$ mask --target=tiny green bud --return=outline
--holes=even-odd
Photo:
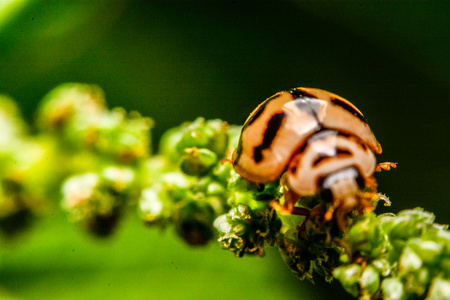
[[[212,134],[212,130],[205,125],[205,120],[202,118],[197,118],[194,122],[190,123],[183,124],[181,129],[183,133],[180,140],[176,146],[178,152],[181,153],[187,148],[207,148],[210,138]]]
[[[246,193],[247,192],[258,192],[258,190],[263,191],[264,189],[264,185],[258,185],[253,183],[246,180],[236,173],[234,173],[231,178],[228,185],[228,189],[233,191]]]
[[[145,189],[142,192],[138,207],[140,216],[147,224],[151,225],[156,224],[161,225],[165,225],[171,217],[171,211],[160,197],[158,193],[153,186],[149,188]]]
[[[231,209],[226,215],[225,219],[221,215],[214,223],[215,227],[222,233],[219,238],[222,248],[232,251],[236,256],[241,257],[245,254],[256,254],[261,257],[264,253],[264,244],[274,245],[278,238],[281,223],[272,209],[267,209],[260,211],[253,211],[248,205],[242,204],[238,204]],[[227,226],[225,222],[229,224]]]
[[[423,263],[420,257],[409,247],[405,247],[402,254],[400,258],[400,265],[399,263],[400,271],[403,272],[416,271],[420,268],[422,267],[422,263]]]
[[[231,209],[228,213],[227,215],[229,219],[233,221],[240,220],[250,220],[252,217],[252,211],[250,207],[246,205],[240,204]]]
[[[15,139],[24,134],[26,126],[19,109],[16,104],[12,99],[7,96],[0,94],[0,128],[1,132],[0,139],[0,144],[2,147],[6,146],[10,143],[12,139]]]
[[[135,174],[133,170],[129,168],[108,167],[103,170],[101,175],[104,179],[106,184],[116,193],[123,193],[128,190],[135,180]]]
[[[402,211],[398,214],[394,224],[389,234],[393,239],[407,239],[419,235],[422,230],[428,225],[432,224],[434,220],[434,215],[428,212],[423,211],[423,209],[416,208],[416,209]]]
[[[385,279],[384,279],[381,285],[383,296],[385,300],[404,300],[408,297],[407,296],[403,288],[403,285],[399,278],[387,278]]]
[[[433,241],[425,241],[419,238],[415,238],[417,239],[413,239],[408,242],[408,247],[412,247],[410,248],[425,262],[423,263],[431,264],[437,262],[437,260],[443,251],[444,248],[443,245]]]
[[[391,271],[392,268],[387,259],[381,258],[373,261],[372,260],[372,265],[376,268],[381,275],[381,276],[386,277],[390,275]]]
[[[426,298],[428,300],[437,300],[450,299],[450,280],[446,280],[438,277],[439,278],[434,279],[430,288],[428,294]]]
[[[80,220],[92,214],[90,204],[92,201],[91,199],[95,197],[96,187],[98,186],[100,179],[98,175],[94,173],[87,173],[85,174],[71,177],[65,181],[62,187],[63,199],[62,204],[63,208],[69,212],[74,220]]]
[[[188,175],[195,176],[202,176],[207,174],[217,162],[217,155],[213,152],[205,148],[197,149],[199,148],[186,148],[185,151],[185,155],[182,157],[180,167],[183,172]]]
[[[425,267],[423,267],[418,270],[414,272],[410,272],[402,275],[403,280],[404,284],[404,289],[408,294],[412,294],[423,295],[426,291],[429,285],[431,278],[429,270]]]
[[[220,120],[208,120],[206,125],[210,127],[214,130],[210,138],[208,144],[208,148],[217,154],[218,157],[224,157],[228,149],[229,141],[229,136],[227,131],[228,127],[228,124]]]
[[[363,255],[379,256],[380,252],[384,252],[387,245],[384,245],[384,237],[378,224],[378,220],[373,213],[369,213],[365,218],[353,225],[347,235],[347,238],[352,246],[354,252],[359,251]]]
[[[169,161],[173,163],[177,163],[180,157],[180,151],[177,150],[177,145],[180,141],[182,137],[183,133],[179,127],[175,127],[168,130],[163,134],[160,140],[159,149],[159,153],[165,157],[169,159]]]
[[[363,292],[363,294],[368,294],[366,295],[372,296],[377,292],[380,286],[380,275],[376,268],[370,265],[366,267],[365,267],[363,271],[359,280],[359,283]]]
[[[228,222],[226,214],[222,214],[215,219],[213,223],[214,227],[220,232],[222,233],[226,233],[230,232],[231,228],[232,228],[230,223]]]
[[[179,208],[174,218],[175,226],[177,233],[188,243],[195,246],[207,244],[214,236],[213,225],[212,226],[215,216],[214,211],[210,204],[200,201],[193,200],[187,202]]]
[[[40,128],[46,130],[60,130],[70,122],[78,115],[82,115],[84,117],[101,114],[106,109],[103,91],[98,86],[92,85],[72,83],[66,83],[68,84],[63,84],[50,91],[44,98],[38,112],[37,124]]]
[[[207,185],[206,192],[208,196],[212,196],[213,195],[222,197],[226,196],[227,190],[224,186],[215,181],[212,181]]]
[[[439,264],[440,268],[440,269],[444,271],[444,275],[448,278],[450,278],[450,257],[442,257]]]
[[[227,186],[232,176],[232,174],[235,174],[235,172],[232,164],[229,161],[225,161],[218,164],[217,165],[213,170],[213,174],[216,180],[218,180],[223,186]]]
[[[345,290],[353,296],[356,297],[360,294],[359,281],[361,276],[362,270],[361,266],[357,264],[350,264],[348,265],[344,265],[336,268],[333,272],[335,278],[339,280]]]

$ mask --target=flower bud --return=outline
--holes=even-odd
[[[382,292],[383,294],[383,298],[387,300],[404,300],[408,297],[407,296],[404,290],[403,285],[399,278],[388,278],[384,279],[381,285]]]
[[[164,225],[170,220],[172,211],[168,206],[166,202],[161,199],[159,194],[153,186],[149,188],[145,189],[142,192],[138,207],[140,216],[147,224],[152,225],[156,224],[159,225]]]
[[[378,290],[380,286],[380,275],[376,268],[370,265],[369,265],[364,268],[364,269],[359,280],[359,284],[363,292],[363,295],[373,296]]]
[[[359,251],[363,255],[368,256],[366,255],[377,257],[380,255],[380,252],[384,252],[386,247],[384,235],[382,233],[381,229],[378,224],[378,220],[375,215],[371,213],[365,216],[365,218],[359,221],[353,226],[351,228],[347,235],[347,239],[352,246],[354,252]]]
[[[207,244],[214,236],[213,223],[215,216],[213,208],[208,203],[200,201],[189,201],[179,208],[174,218],[176,231],[185,241],[191,245],[198,246]]]
[[[435,300],[450,299],[450,280],[443,279],[438,277],[439,278],[434,279],[430,288],[428,294],[426,298],[428,300]]]
[[[209,150],[204,148],[200,149],[196,148],[189,148],[185,150],[185,155],[182,157],[180,167],[183,172],[188,175],[195,176],[203,176],[207,174],[217,162],[217,155],[213,152]]]
[[[356,297],[358,296],[360,292],[358,283],[361,276],[362,270],[361,266],[357,264],[351,264],[347,265],[344,265],[336,268],[333,273],[336,279],[340,281],[345,290],[353,296]]]
[[[101,114],[106,109],[103,91],[98,86],[92,85],[72,83],[66,83],[68,84],[63,84],[50,91],[43,99],[38,111],[37,125],[43,130],[58,131],[63,130],[65,126],[79,116],[83,118],[93,115]]]
[[[433,264],[438,261],[439,258],[444,249],[443,245],[434,241],[424,240],[419,238],[415,238],[408,242],[408,246],[427,264]]]

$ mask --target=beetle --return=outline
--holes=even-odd
[[[237,147],[232,156],[232,163],[237,173],[246,180],[259,184],[269,183],[279,179],[283,174],[287,187],[284,191],[284,205],[274,201],[271,205],[284,214],[297,214],[309,217],[310,213],[308,209],[295,206],[301,196],[310,196],[319,195],[325,202],[330,204],[328,210],[324,215],[326,221],[331,220],[334,214],[341,231],[346,227],[345,215],[357,208],[361,211],[369,208],[371,201],[363,201],[362,190],[367,186],[372,192],[367,197],[374,197],[376,189],[376,182],[373,176],[375,170],[387,169],[396,167],[395,163],[376,164],[375,154],[382,154],[382,149],[360,110],[349,101],[333,93],[320,89],[300,87],[277,93],[257,106],[244,123]]]

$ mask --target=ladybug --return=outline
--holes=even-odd
[[[310,213],[308,209],[295,206],[301,196],[309,196],[320,195],[324,202],[330,204],[324,216],[328,222],[335,215],[339,227],[343,230],[346,224],[345,215],[357,208],[361,211],[370,206],[362,197],[362,190],[369,186],[371,198],[375,195],[376,183],[372,173],[376,170],[395,168],[395,163],[376,164],[375,154],[382,154],[382,149],[363,115],[352,103],[337,95],[323,90],[312,88],[295,88],[290,90],[277,93],[260,104],[250,115],[243,126],[238,145],[232,156],[233,165],[237,173],[246,180],[259,184],[269,183],[277,180],[284,174],[287,188],[284,192],[284,205],[277,202],[272,203],[281,213],[288,214],[293,213],[309,217]]]

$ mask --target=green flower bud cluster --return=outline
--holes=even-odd
[[[141,183],[140,174],[150,154],[150,130],[152,126],[152,120],[141,116],[136,112],[127,113],[121,108],[108,109],[106,103],[103,91],[95,85],[68,83],[55,88],[45,96],[38,110],[36,125],[40,131],[39,134],[54,145],[55,154],[51,159],[56,162],[52,169],[61,178],[66,180],[62,186],[63,197],[62,206],[69,214],[71,220],[87,224],[87,228],[93,233],[103,236],[110,234],[118,220],[124,205],[128,202],[136,202],[139,197]]]
[[[38,109],[36,121],[36,130],[30,131],[13,100],[5,96],[0,96],[0,129],[2,133],[0,137],[0,229],[8,234],[12,234],[25,226],[33,216],[47,211],[55,206],[45,200],[51,198],[57,198],[62,182],[67,179],[62,188],[64,197],[62,205],[69,214],[72,220],[83,222],[95,233],[106,236],[111,231],[125,203],[137,201],[143,180],[139,178],[149,156],[151,119],[142,117],[137,112],[127,113],[121,108],[111,110],[107,109],[102,89],[92,85],[70,83],[59,86],[46,95]]]
[[[138,208],[140,216],[148,225],[164,227],[173,224],[178,234],[187,242],[192,245],[203,245],[209,242],[215,235],[212,224],[216,216],[224,212],[225,206],[225,200],[224,196],[226,192],[218,182],[210,178],[206,178],[202,180],[196,180],[178,172],[168,172],[161,175],[159,179],[151,186],[143,190],[139,202]]]
[[[447,226],[438,225],[434,223],[434,215],[421,209],[417,209],[401,211],[398,215],[390,214],[381,215],[377,217],[372,213],[366,215],[356,222],[342,240],[345,251],[341,256],[341,261],[345,263],[334,270],[335,278],[339,280],[345,289],[354,296],[363,299],[370,299],[376,297],[382,297],[386,299],[450,299],[450,233],[446,230]]]
[[[267,184],[255,184],[244,179],[235,172],[233,171],[229,180],[228,189],[233,192],[228,200],[229,205],[233,206],[237,205],[241,203],[249,205],[253,210],[262,209],[268,208],[268,201],[274,200],[280,198],[282,195],[279,181]]]
[[[35,139],[29,136],[27,127],[14,101],[8,97],[0,95],[0,206],[0,230],[8,236],[12,236],[23,229],[27,228],[30,222],[34,217],[42,211],[43,201],[45,197],[43,186],[48,178],[48,174],[45,169],[41,170],[48,153],[44,147]]]
[[[151,159],[146,172],[154,175],[160,173],[155,181],[143,191],[139,204],[139,212],[142,218],[147,224],[164,226],[174,224],[176,231],[184,240],[193,245],[203,245],[217,236],[217,228],[222,246],[241,256],[245,253],[256,253],[262,256],[264,243],[274,244],[281,224],[273,210],[268,207],[268,201],[260,200],[272,200],[279,196],[279,184],[265,185],[256,185],[246,181],[236,174],[229,159],[240,134],[240,127],[230,126],[223,121],[199,119],[170,130],[161,138],[160,155]],[[244,205],[249,209],[247,219],[241,221],[235,213]],[[238,230],[242,226],[246,228],[243,232]],[[228,226],[233,230],[221,230]],[[234,215],[228,219],[226,215]]]
[[[118,167],[112,166],[104,169],[98,173],[91,172],[69,177],[62,185],[63,200],[61,205],[68,213],[72,221],[82,221],[86,224],[90,231],[100,236],[108,236],[114,228],[122,212],[124,205],[137,197],[140,191],[136,185],[136,177],[135,173],[132,169],[125,167]]]
[[[255,254],[259,256],[263,256],[265,243],[269,246],[274,246],[277,242],[281,226],[281,222],[273,209],[252,210],[247,204],[238,204],[232,207],[228,213],[220,216],[215,220],[214,225],[220,233],[219,241],[223,249],[231,250],[237,257],[241,257],[245,254]]]
[[[136,111],[128,114],[121,108],[116,108],[112,110],[107,109],[106,104],[102,90],[98,86],[72,83],[59,86],[46,95],[38,111],[37,120],[37,126],[43,132],[55,135],[62,144],[63,150],[79,152],[83,150],[89,151],[99,156],[121,163],[133,163],[142,158],[149,157],[150,131],[153,123],[151,119],[142,117]]]
[[[180,167],[185,174],[193,176],[205,176],[218,161],[227,158],[230,150],[229,143],[230,139],[229,132],[230,127],[227,123],[220,120],[206,120],[203,118],[198,118],[190,123],[185,123],[180,126],[168,130],[161,139],[160,146],[160,154],[166,158],[168,162]]]
[[[282,217],[283,223],[283,230],[284,234],[279,239],[278,244],[280,253],[288,268],[292,271],[295,276],[301,280],[307,279],[314,283],[314,274],[316,273],[323,277],[328,282],[332,281],[333,277],[333,269],[337,267],[340,263],[339,258],[342,250],[339,246],[337,238],[331,238],[329,232],[319,231],[309,225],[305,231],[299,231],[299,227],[304,221],[304,217],[290,215]],[[337,230],[335,234],[340,234]]]
[[[225,160],[229,154],[229,143],[230,137],[228,130],[230,126],[219,120],[206,120],[199,118],[191,123],[186,123],[170,130],[162,137],[160,145],[160,154],[152,158],[147,165],[147,173],[152,175],[156,179],[142,192],[138,207],[140,216],[147,224],[163,226],[173,224],[179,236],[192,245],[204,245],[213,239],[216,235],[213,223],[216,217],[226,212],[229,208],[227,201],[229,194],[227,187],[229,178],[233,168],[231,164]]]

